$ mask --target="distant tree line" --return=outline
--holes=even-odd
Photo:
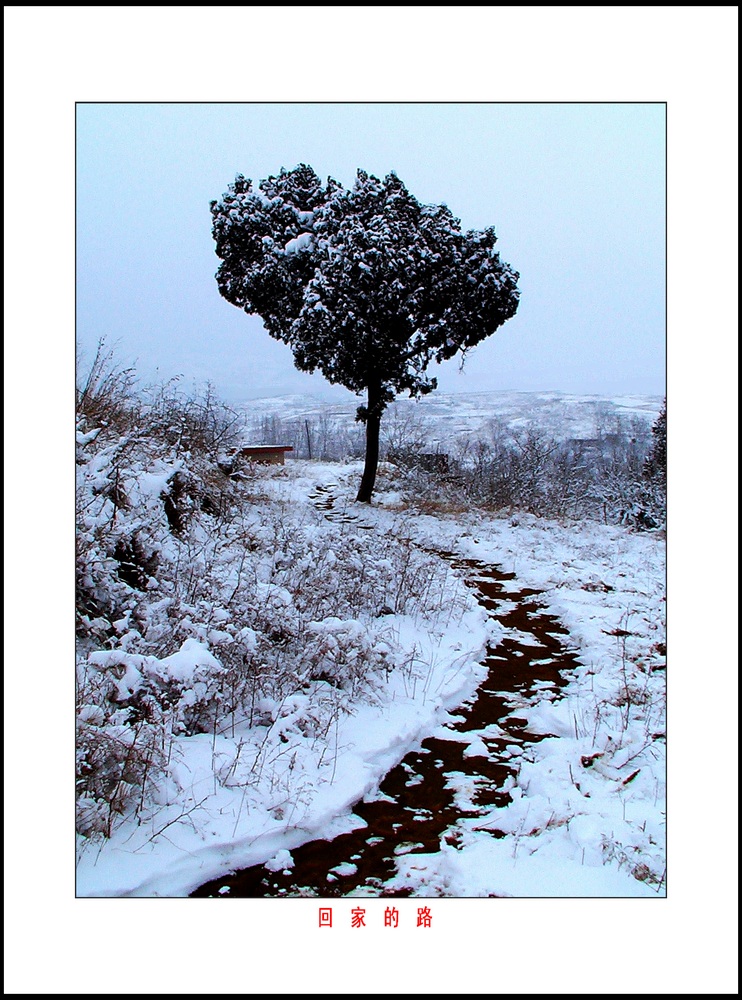
[[[478,437],[460,441],[455,453],[449,457],[446,475],[430,475],[416,458],[416,449],[399,448],[392,457],[404,471],[410,494],[421,503],[465,504],[497,511],[524,511],[538,516],[598,519],[608,523],[622,523],[641,529],[657,529],[666,525],[666,411],[664,407],[653,427],[638,418],[627,420],[619,416],[598,423],[594,437],[558,441],[538,426],[510,427],[495,417]]]
[[[381,436],[381,456],[397,469],[402,481],[420,502],[475,505],[496,511],[521,510],[541,516],[590,518],[648,529],[664,526],[666,517],[666,410],[665,405],[653,426],[639,417],[627,418],[606,410],[598,411],[592,436],[559,440],[535,423],[513,427],[494,416],[475,434],[459,437],[445,452],[445,462],[432,460],[441,449],[434,441],[432,425],[407,408],[392,407]],[[365,443],[363,430],[346,417],[328,413],[282,419],[275,415],[252,418],[251,437],[264,443],[290,444],[295,458],[334,461],[363,458]]]

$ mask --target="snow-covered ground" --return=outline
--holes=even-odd
[[[664,542],[661,536],[584,522],[568,525],[520,515],[504,520],[463,512],[441,516],[416,514],[396,491],[391,471],[382,469],[375,503],[362,511],[365,528],[353,521],[330,525],[315,508],[316,487],[333,484],[337,510],[351,509],[360,466],[297,462],[263,473],[265,501],[280,505],[314,534],[333,533],[335,556],[359,534],[413,539],[427,548],[445,548],[515,571],[518,584],[543,590],[542,599],[568,629],[581,663],[560,699],[518,708],[532,731],[553,734],[526,751],[510,790],[512,803],[497,814],[496,823],[508,835],[498,840],[464,822],[457,850],[443,845],[436,854],[399,857],[398,880],[419,895],[608,896],[664,893]],[[172,736],[168,780],[159,788],[158,799],[114,825],[110,838],[82,838],[76,878],[80,895],[183,895],[222,873],[254,864],[282,865],[300,843],[341,833],[354,823],[349,807],[363,796],[372,795],[385,773],[425,736],[435,733],[453,709],[473,693],[484,672],[481,662],[493,625],[461,580],[442,559],[415,611],[383,615],[374,621],[328,619],[313,626],[317,640],[369,646],[388,660],[351,703],[340,698],[337,687],[317,681],[260,707],[265,723],[251,726],[242,717],[212,733]],[[192,678],[204,658],[217,657],[229,622],[189,640],[167,658],[118,654],[118,683],[132,691],[145,675]],[[108,653],[97,652],[90,659],[99,669]]]
[[[509,520],[468,517],[416,519],[422,537],[447,542],[458,551],[515,573],[519,584],[541,590],[540,598],[567,628],[581,660],[561,698],[518,707],[517,715],[527,718],[531,732],[555,734],[531,746],[521,760],[510,806],[493,812],[491,824],[512,835],[498,840],[480,832],[468,831],[458,848],[430,858],[427,867],[414,858],[420,892],[471,896],[490,893],[519,896],[644,895],[663,892],[665,856],[665,544],[660,537],[587,522],[568,526],[519,514]],[[487,827],[487,821],[480,818],[468,826]]]

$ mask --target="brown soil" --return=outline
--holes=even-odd
[[[490,616],[528,636],[528,642],[508,638],[488,649],[484,662],[489,672],[470,701],[462,705],[446,726],[451,738],[428,737],[387,774],[379,787],[384,799],[357,802],[352,811],[359,818],[359,828],[330,841],[316,840],[291,851],[295,864],[290,871],[273,873],[260,864],[210,881],[193,892],[192,896],[264,897],[269,896],[408,896],[412,891],[391,881],[397,872],[395,858],[400,854],[438,852],[443,842],[456,847],[459,839],[458,821],[488,814],[487,833],[498,838],[506,835],[492,826],[492,810],[506,806],[511,800],[505,785],[515,771],[513,759],[545,736],[527,731],[526,722],[513,708],[513,702],[557,697],[577,659],[561,642],[567,631],[538,603],[538,591],[516,588],[513,576],[481,561],[461,559],[449,552],[438,553],[466,576],[465,581]],[[463,775],[473,778],[475,789],[469,809],[458,806],[450,778]],[[468,736],[477,735],[487,748],[487,755],[467,755]],[[320,490],[315,503],[322,509],[332,511],[332,496],[329,490]],[[342,863],[356,868],[345,876],[331,870]],[[488,736],[486,729],[495,723],[506,735]]]

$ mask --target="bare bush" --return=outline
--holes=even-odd
[[[77,816],[76,823],[78,832],[86,836],[98,833],[110,836],[117,816],[124,815],[131,807],[137,812],[142,804],[149,785],[164,775],[163,727],[141,721],[134,724],[117,724],[115,720],[106,719],[99,706],[86,704],[78,708],[76,750]]]
[[[446,471],[430,472],[413,454],[408,462],[405,480],[409,498],[415,503],[448,507],[472,505],[495,511],[524,511],[538,516],[594,519],[627,524],[638,529],[662,527],[665,521],[663,483],[661,477],[646,474],[650,434],[641,421],[624,421],[614,415],[600,423],[596,438],[558,442],[535,426],[509,428],[496,419],[491,421],[484,436],[479,439],[462,441],[457,454],[451,457]]]
[[[83,836],[109,835],[117,822],[146,810],[152,788],[166,782],[173,741],[199,734],[235,733],[237,727],[273,726],[292,700],[317,691],[316,729],[321,740],[329,716],[347,709],[352,699],[371,698],[399,658],[390,615],[439,614],[446,565],[396,535],[352,532],[254,489],[274,473],[254,469],[248,478],[234,479],[226,472],[223,452],[241,431],[237,414],[217,402],[210,389],[190,399],[173,383],[135,395],[132,373],[118,377],[110,355],[97,360],[97,373],[81,388],[77,460],[78,828]],[[312,446],[330,449],[333,438],[331,422],[310,427]],[[103,418],[109,403],[116,421]]]
[[[209,383],[199,392],[189,395],[180,388],[178,380],[174,379],[154,389],[150,389],[143,413],[142,431],[174,449],[175,454],[193,453],[205,455],[215,461],[223,453],[240,442],[244,432],[244,416],[220,401]]]
[[[137,381],[134,367],[124,367],[117,361],[114,349],[108,348],[105,337],[99,341],[92,361],[86,368],[82,359],[78,356],[76,378],[76,403],[78,438],[91,430],[95,431],[104,427],[123,433],[131,429],[138,417],[138,403],[134,391]]]

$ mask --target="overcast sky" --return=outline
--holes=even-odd
[[[214,252],[209,202],[221,196],[238,171],[255,181],[302,161],[350,186],[359,167],[382,177],[394,170],[420,202],[447,204],[466,229],[495,225],[501,257],[520,272],[521,300],[517,315],[472,353],[462,373],[454,360],[436,370],[441,391],[556,389],[584,393],[665,393],[665,107],[654,104],[78,104],[77,113],[77,344],[89,356],[101,336],[115,344],[123,361],[136,360],[145,380],[183,374],[187,382],[210,380],[229,401],[299,392],[332,393],[325,379],[296,371],[290,349],[267,336],[258,317],[249,317],[220,297],[214,276],[219,261]]]

